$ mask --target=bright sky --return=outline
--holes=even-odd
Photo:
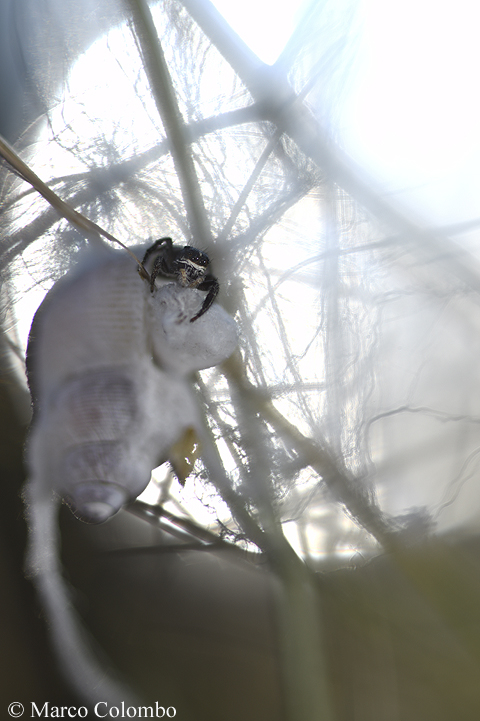
[[[398,194],[398,200],[428,222],[435,224],[447,224],[480,217],[479,198],[480,135],[478,131],[480,111],[477,89],[480,64],[480,45],[478,38],[480,6],[470,0],[460,0],[453,4],[428,0],[358,0],[358,26],[363,27],[355,65],[352,69],[351,93],[347,95],[340,110],[342,137],[346,149],[372,176],[386,192],[409,191]],[[233,3],[229,0],[213,0],[216,6],[238,33],[265,62],[273,63],[294,28],[296,18],[303,4],[302,0],[292,0],[279,6],[276,0],[245,0],[241,3]],[[346,3],[339,0],[337,7],[341,21]],[[332,5],[326,0],[318,0],[319,13],[324,4]]]
[[[399,2],[386,2],[382,0],[363,0],[365,22],[358,77],[345,118],[345,140],[348,148],[391,189],[412,188],[405,196],[424,217],[440,224],[480,217],[478,168],[480,161],[480,137],[478,132],[480,109],[477,92],[480,63],[480,45],[478,41],[478,22],[480,18],[480,7],[470,0],[461,0],[455,4],[434,2],[430,0],[403,0]]]
[[[279,6],[276,0],[244,0],[240,3],[236,3],[231,0],[212,0],[213,4],[235,31],[263,61],[270,64],[274,63],[293,31],[301,8],[304,4],[303,0],[292,0]]]

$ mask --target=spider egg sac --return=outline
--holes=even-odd
[[[230,356],[237,344],[237,332],[234,320],[216,303],[194,323],[189,321],[202,305],[205,293],[173,283],[164,285],[151,294],[147,283],[141,279],[132,260],[120,251],[108,251],[82,264],[59,281],[48,294],[35,315],[27,348],[27,371],[33,402],[33,416],[26,453],[30,489],[45,493],[52,490],[65,499],[77,517],[89,523],[102,523],[145,490],[154,467],[167,459],[169,450],[189,429],[201,427],[201,421],[187,378],[192,372],[216,365]]]

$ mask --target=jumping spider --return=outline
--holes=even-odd
[[[212,305],[219,291],[219,281],[207,272],[210,261],[205,253],[191,246],[180,247],[174,246],[171,238],[166,237],[158,240],[146,251],[142,262],[143,266],[151,255],[158,252],[150,277],[150,289],[153,294],[156,279],[158,275],[176,279],[182,287],[195,288],[202,291],[208,291],[200,311],[189,322],[193,322],[202,316]]]

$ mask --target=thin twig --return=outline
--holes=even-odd
[[[200,245],[208,246],[211,238],[211,233],[205,210],[201,191],[190,150],[189,137],[177,101],[175,91],[149,6],[145,0],[126,0],[132,17],[130,25],[139,49],[155,103],[170,142],[172,157],[179,180],[186,211],[192,234]]]
[[[222,365],[222,370],[229,381],[235,383],[242,394],[251,398],[264,418],[276,428],[278,433],[287,438],[305,460],[306,464],[312,467],[320,475],[335,498],[342,503],[351,515],[385,548],[391,549],[397,542],[396,537],[380,510],[361,490],[346,473],[341,469],[325,443],[307,438],[273,406],[270,400],[247,380],[238,359],[233,356]]]
[[[59,214],[88,235],[93,240],[98,244],[102,242],[101,236],[119,245],[135,260],[142,271],[146,280],[150,279],[142,264],[131,250],[119,240],[70,206],[45,184],[19,156],[10,144],[0,135],[0,154],[21,178],[30,184]]]

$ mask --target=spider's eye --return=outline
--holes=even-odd
[[[185,246],[183,250],[182,254],[180,258],[180,262],[188,262],[197,265],[206,269],[210,262],[207,254],[197,249],[190,246]]]
[[[207,268],[209,264],[209,259],[206,254],[190,246],[185,246],[180,256],[176,259],[175,264],[177,270],[182,278],[184,283],[189,285],[198,283],[205,277]]]

